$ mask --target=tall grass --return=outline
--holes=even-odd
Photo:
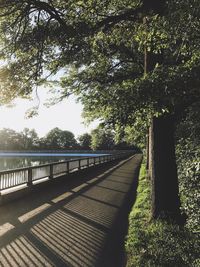
[[[127,267],[166,267],[187,267],[195,267],[200,266],[200,260],[199,256],[200,250],[200,246],[198,236],[194,234],[187,229],[182,228],[177,225],[171,224],[161,220],[152,221],[150,220],[151,216],[150,185],[150,181],[146,176],[145,169],[145,165],[142,165],[140,173],[138,190],[137,191],[137,199],[129,217],[129,230],[126,243],[127,259]]]

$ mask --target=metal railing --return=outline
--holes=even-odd
[[[127,158],[129,156],[134,153],[127,152],[123,152],[119,154],[114,154],[106,155],[91,157],[87,157],[75,159],[51,163],[35,166],[21,168],[8,170],[4,171],[0,171],[0,195],[3,190],[23,185],[31,186],[39,180],[45,179],[53,179],[67,174],[76,171],[93,166],[119,159]]]

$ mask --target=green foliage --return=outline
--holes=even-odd
[[[39,138],[35,130],[33,129],[24,128],[22,132],[17,132],[11,129],[5,129],[7,128],[0,130],[0,150],[24,150],[51,149],[77,149],[78,147],[77,142],[75,139],[74,134],[68,131],[64,131],[57,128],[52,129],[45,137]]]
[[[179,177],[179,188],[181,196],[182,203],[182,207],[187,216],[187,226],[190,231],[196,232],[200,232],[200,227],[199,229],[200,221],[200,213],[199,208],[200,196],[199,192],[200,188],[200,133],[200,127],[199,123],[200,117],[200,113],[199,104],[192,106],[187,111],[186,116],[182,119],[181,123],[177,125],[177,131],[176,136],[177,144],[176,148],[177,160],[178,171]]]
[[[76,140],[73,133],[69,131],[59,129],[57,127],[49,131],[45,136],[40,138],[34,129],[24,128],[22,132],[17,132],[11,129],[7,129],[7,128],[0,130],[0,150],[26,150],[49,149],[47,150],[56,149],[70,149],[99,150],[97,149],[104,150],[116,149],[121,150],[133,150],[138,151],[138,147],[131,145],[124,141],[125,142],[116,143],[114,139],[115,133],[107,128],[105,129],[101,126],[94,130],[93,130],[91,134],[85,133],[78,137],[78,140]]]
[[[34,129],[29,130],[31,129],[26,128],[21,132],[19,132],[19,133],[11,129],[3,128],[5,129],[0,130],[0,149],[3,150],[18,150],[35,149],[39,148],[39,138],[37,134]]]
[[[127,143],[131,145],[132,144],[137,144],[141,149],[145,149],[146,138],[146,134],[148,131],[148,124],[150,119],[151,113],[147,113],[145,117],[145,115],[140,113],[141,112],[136,112],[137,116],[132,124],[133,125],[127,125],[124,129],[124,138]],[[148,119],[149,117],[149,121]]]
[[[0,149],[2,150],[17,149],[22,148],[21,142],[22,138],[21,134],[20,134],[13,130],[7,128],[3,128],[5,129],[0,130]]]
[[[90,134],[86,133],[78,137],[79,144],[81,149],[90,150],[91,148],[91,142],[92,138]]]
[[[200,209],[199,211],[200,195],[199,191],[200,189],[200,151],[199,149],[198,154],[194,155],[191,154],[191,150],[195,149],[197,153],[197,149],[193,147],[190,143],[187,148],[191,149],[187,154],[187,150],[184,150],[185,153],[181,155],[179,153],[178,171],[179,169],[179,184],[180,192],[182,199],[182,201],[183,209],[187,216],[187,226],[191,231],[200,233]],[[180,153],[183,152],[182,149],[178,152]]]
[[[76,140],[75,139],[74,134],[69,131],[64,131],[56,127],[57,128],[52,129],[45,137],[45,141],[47,146],[48,147],[52,149],[60,149],[58,148],[64,149],[68,149],[75,148],[77,144]]]
[[[77,94],[84,105],[85,116],[91,119],[102,118],[108,124],[115,126],[126,124],[130,126],[134,123],[139,112],[144,115],[148,113],[154,115],[166,112],[174,112],[178,109],[187,106],[198,98],[200,61],[199,44],[199,0],[155,1],[156,5],[144,0],[95,1],[91,0],[85,1],[31,1],[27,0],[19,1],[7,0],[0,4],[0,32],[1,58],[6,60],[0,71],[1,87],[1,102],[5,103],[17,96],[28,97],[33,88],[49,80],[49,75],[61,74],[60,84],[62,88],[57,90],[56,97],[62,99],[72,93]],[[152,66],[148,74],[144,76],[144,50],[148,53],[149,61]],[[164,13],[162,7],[165,2]],[[148,118],[144,116],[147,123]]]
[[[109,150],[114,148],[114,135],[110,130],[104,129],[101,126],[95,129],[91,132],[91,148],[94,150]]]
[[[140,173],[139,184],[137,192],[137,199],[129,217],[129,230],[126,243],[126,248],[128,259],[127,266],[133,267],[144,267],[148,266],[157,267],[174,266],[178,267],[187,266],[189,267],[194,266],[194,267],[199,266],[200,262],[199,256],[200,244],[198,237],[187,230],[176,225],[170,224],[160,220],[154,221],[150,221],[150,182],[146,176],[143,165]]]
[[[21,139],[20,137],[20,142],[21,148],[26,150],[27,149],[31,149],[31,148],[35,149],[39,148],[39,139],[38,135],[34,129],[31,129],[31,130],[27,128],[23,128],[25,129],[20,133]]]

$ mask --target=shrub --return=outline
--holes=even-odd
[[[189,140],[180,140],[177,149],[178,177],[179,175],[179,189],[181,198],[182,206],[183,211],[187,214],[187,222],[186,227],[191,231],[196,232],[200,232],[200,210],[199,208],[200,198],[200,150]]]

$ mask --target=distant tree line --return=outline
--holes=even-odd
[[[0,130],[0,150],[56,150],[60,149],[65,150],[101,150],[124,149],[135,149],[135,146],[125,141],[118,143],[115,141],[115,137],[114,133],[110,130],[99,127],[95,129],[90,133],[85,133],[81,135],[76,139],[73,133],[69,131],[60,129],[57,127],[49,131],[45,136],[40,138],[35,130],[33,129],[24,128],[21,132],[17,132],[14,130],[8,128],[4,128]]]

